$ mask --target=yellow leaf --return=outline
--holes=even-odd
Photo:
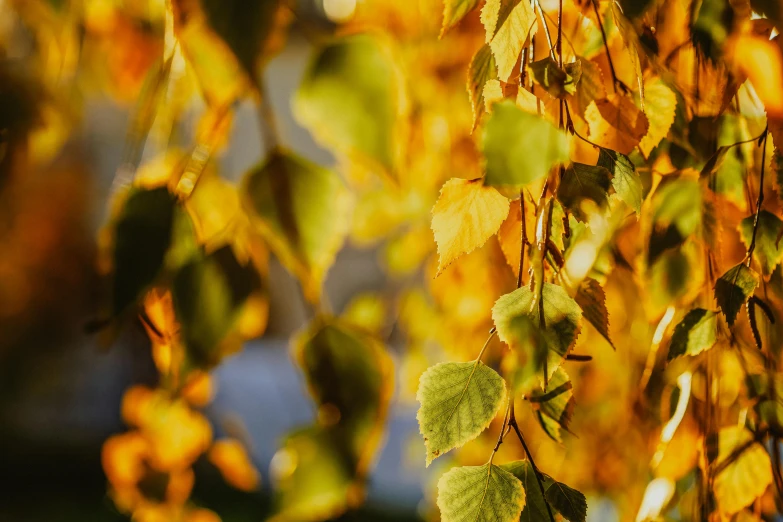
[[[722,468],[715,477],[713,487],[715,499],[721,512],[725,514],[737,513],[763,494],[773,480],[769,455],[761,444],[754,442],[752,433],[743,427],[734,426],[721,429],[718,438],[718,458],[715,464],[718,469]]]
[[[516,105],[526,112],[538,115],[539,111],[540,100],[531,92],[523,88],[519,88],[517,94],[516,101]]]
[[[644,156],[649,156],[652,151],[668,133],[669,129],[674,122],[677,102],[676,96],[659,77],[647,82],[645,96],[645,114],[649,122],[649,130],[638,145]]]
[[[633,102],[630,98],[619,94],[613,94],[604,99],[594,101],[587,107],[585,115],[590,131],[590,139],[605,147],[624,154],[629,154],[639,143],[648,130],[649,124],[645,115]]]
[[[486,112],[490,112],[493,104],[502,100],[504,96],[502,87],[498,79],[494,79],[486,82],[484,86],[482,95],[484,100]]]
[[[740,72],[742,76],[746,76],[763,103],[768,117],[777,118],[783,117],[783,92],[780,87],[783,82],[783,59],[781,55],[781,48],[770,40],[758,36],[742,35],[736,39],[731,49],[735,62],[735,66]]]
[[[522,0],[488,0],[481,12],[481,19],[486,31],[486,40],[489,44],[496,61],[499,79],[507,82],[529,36],[535,34],[537,27],[535,14],[529,2]]]
[[[243,491],[252,491],[258,488],[260,477],[259,473],[252,463],[249,456],[241,443],[234,439],[222,439],[214,443],[208,454],[209,461],[216,466],[227,483],[236,488]]]
[[[481,246],[496,232],[509,212],[509,201],[494,188],[484,186],[482,179],[470,180],[452,178],[443,185],[437,202],[433,208],[432,229],[438,246],[439,260],[438,273],[461,255],[468,253]]]
[[[475,54],[471,60],[468,68],[467,83],[467,89],[473,111],[473,128],[475,128],[480,118],[484,111],[485,102],[483,99],[483,92],[486,88],[486,84],[491,80],[496,78],[496,65],[489,45],[483,45]]]

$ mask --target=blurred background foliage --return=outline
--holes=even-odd
[[[714,280],[747,255],[761,168],[767,167],[764,226],[753,268],[762,274],[759,294],[775,319],[783,312],[776,135],[783,108],[779,39],[781,8],[777,2],[564,1],[561,24],[566,62],[581,61],[580,79],[548,82],[544,64],[528,90],[518,56],[480,54],[486,38],[478,1],[432,0],[0,0],[0,419],[0,458],[6,479],[0,510],[2,520],[121,520],[209,522],[219,520],[437,520],[436,479],[454,464],[483,464],[496,443],[499,424],[426,470],[414,399],[422,372],[440,360],[471,361],[485,342],[496,299],[518,287],[522,223],[535,230],[535,204],[524,214],[515,200],[481,248],[440,264],[431,215],[446,180],[491,176],[490,150],[479,144],[492,116],[503,152],[517,145],[500,118],[503,97],[556,123],[559,98],[568,96],[576,132],[631,157],[639,177],[639,202],[577,206],[570,219],[559,203],[552,236],[568,275],[601,283],[609,319],[605,332],[583,325],[575,350],[593,359],[566,365],[577,407],[567,426],[545,421],[534,402],[516,417],[542,470],[586,493],[589,521],[698,520],[697,489],[707,436],[721,432],[721,461],[748,433],[730,428],[743,418],[775,429],[734,482],[713,485],[731,520],[771,520],[776,510],[775,487],[760,474],[768,451],[779,470],[776,388],[781,329],[757,316],[763,351],[757,350],[745,311],[707,354],[685,342],[688,356],[667,361],[677,326],[695,305],[711,311]],[[568,154],[574,162],[600,163],[599,151],[585,140],[571,139]],[[488,363],[512,374],[517,363],[496,339],[488,345]],[[558,2],[540,1],[537,34],[556,27]],[[507,461],[524,457],[521,447],[504,443],[497,458]],[[549,50],[540,36],[533,58],[545,59]],[[498,61],[477,75],[476,58]],[[526,190],[537,196],[544,180]],[[698,181],[706,171],[711,190]]]

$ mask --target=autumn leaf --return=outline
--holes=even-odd
[[[769,277],[780,262],[783,257],[783,245],[779,244],[778,240],[783,223],[776,215],[766,210],[760,210],[758,218],[758,225],[756,235],[756,242],[753,254],[759,262],[762,269],[762,274],[766,277]],[[740,222],[740,229],[743,241],[749,247],[752,240],[755,216],[748,216]]]
[[[742,306],[753,292],[758,283],[758,277],[755,272],[741,263],[730,269],[719,278],[715,284],[715,299],[723,312],[729,325],[733,325],[737,315]]]
[[[444,4],[443,21],[440,33],[441,39],[445,33],[456,25],[469,13],[478,6],[480,0],[445,0]]]
[[[235,488],[244,491],[252,491],[258,488],[260,481],[260,475],[252,463],[243,445],[237,439],[222,439],[214,442],[208,453],[208,460],[217,467],[226,481]]]
[[[597,165],[606,169],[612,174],[612,185],[618,197],[634,210],[637,215],[641,213],[642,195],[642,185],[639,176],[635,171],[634,165],[629,158],[625,155],[609,149],[601,148],[599,154]]]
[[[652,151],[668,133],[675,119],[677,100],[675,93],[659,78],[646,81],[645,92],[645,108],[644,113],[649,123],[649,128],[639,144],[639,149],[645,156],[649,156]]]
[[[302,281],[304,292],[308,299],[317,300],[323,280],[347,234],[352,210],[352,198],[341,179],[333,172],[289,152],[276,149],[265,162],[248,172],[245,176],[243,191],[254,213],[255,223],[281,261]]]
[[[721,429],[718,435],[718,456],[715,464],[719,471],[715,474],[713,489],[716,501],[721,512],[728,515],[736,513],[753,502],[756,498],[760,497],[772,482],[772,474],[769,456],[762,445],[753,441],[752,433],[743,427],[734,426]]]
[[[304,126],[309,129],[318,140],[350,158],[358,159],[374,170],[380,170],[395,178],[399,139],[402,96],[398,72],[389,53],[378,40],[367,34],[349,36],[335,40],[319,49],[310,66],[307,70],[292,103],[295,117]]]
[[[528,351],[538,349],[531,345],[528,338],[520,337],[520,325],[527,323],[536,328],[541,347],[546,349],[545,355],[548,365],[548,379],[552,376],[565,356],[571,351],[581,328],[582,313],[577,304],[565,291],[562,287],[548,283],[544,283],[542,292],[544,325],[541,325],[538,304],[538,297],[525,286],[498,298],[493,308],[492,315],[500,339],[514,349]],[[539,358],[531,352],[529,362]],[[533,370],[538,372],[540,367]]]
[[[607,98],[594,101],[587,107],[585,115],[590,131],[589,136],[591,140],[606,148],[611,149],[623,154],[628,154],[636,147],[647,133],[649,128],[649,124],[646,116],[633,102],[630,98],[621,94],[611,94]]]
[[[485,106],[484,91],[488,82],[496,78],[497,76],[496,68],[490,47],[484,44],[475,54],[472,59],[468,68],[467,83],[467,88],[473,113],[473,129],[474,131],[482,115],[485,111]]]
[[[615,348],[609,336],[609,320],[604,289],[599,282],[591,278],[587,278],[582,283],[577,291],[575,298],[576,303],[580,306],[583,316],[606,340],[611,345],[613,349]]]
[[[559,432],[560,428],[570,431],[569,426],[575,405],[575,401],[573,397],[572,384],[567,374],[562,368],[558,368],[549,380],[544,390],[534,390],[529,394],[528,399],[539,416],[543,416],[551,420],[554,429],[552,433],[544,427],[549,436],[558,442],[562,442]]]
[[[488,0],[482,9],[481,19],[486,31],[486,41],[490,46],[497,65],[498,78],[502,81],[508,81],[512,71],[518,60],[527,39],[534,34],[537,28],[535,14],[530,3],[524,0]]]
[[[417,414],[420,430],[423,436],[427,450],[426,462],[427,466],[437,457],[473,439],[486,429],[501,407],[506,395],[506,388],[503,378],[492,369],[478,361],[458,363],[440,363],[430,368],[421,376],[417,393],[417,399],[421,405]]]
[[[438,483],[438,495],[437,502],[443,522],[457,522],[465,519],[478,522],[515,522],[519,517],[525,504],[525,491],[520,481],[511,473],[496,465],[490,463],[482,466],[467,466],[454,468],[442,476]]]
[[[567,95],[574,95],[577,91],[577,86],[581,76],[581,60],[566,64],[562,70],[558,64],[552,57],[549,56],[540,60],[530,63],[529,67],[533,80],[542,87],[554,98],[563,98]]]
[[[522,483],[525,493],[525,505],[519,518],[520,522],[536,522],[548,520],[549,516],[547,508],[547,501],[539,486],[535,475],[535,471],[528,460],[520,460],[500,465],[500,467],[513,475]]]
[[[697,308],[689,311],[675,328],[672,337],[668,355],[668,361],[683,355],[696,355],[710,348],[715,344],[717,336],[717,314],[703,309]]]
[[[587,221],[587,216],[581,204],[586,200],[590,200],[600,208],[604,208],[608,201],[608,192],[612,182],[612,177],[609,171],[604,167],[588,165],[574,162],[567,168],[558,188],[557,196],[563,207],[572,212],[574,216],[583,221]]]
[[[539,116],[525,112],[508,100],[495,105],[493,112],[485,126],[481,142],[481,146],[486,162],[486,176],[484,181],[486,185],[512,190],[518,194],[521,187],[546,175],[553,166],[568,159],[568,140],[565,134],[543,118]]]
[[[466,180],[454,178],[445,183],[432,212],[432,228],[438,248],[439,258],[439,273],[461,255],[468,253],[481,246],[495,233],[506,218],[509,210],[509,201],[494,188],[484,186],[481,179],[475,180]]]

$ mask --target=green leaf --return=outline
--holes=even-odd
[[[288,152],[276,150],[265,163],[246,174],[244,182],[244,191],[255,214],[261,232],[283,264],[301,279],[304,294],[311,300],[317,301],[325,275],[342,245],[349,229],[352,205],[352,196],[342,181],[335,173]]]
[[[717,313],[698,308],[689,311],[683,319],[676,326],[672,337],[668,355],[668,361],[683,355],[696,355],[712,347],[716,343],[717,323]]]
[[[485,28],[486,36],[486,41],[490,46],[497,65],[497,72],[500,80],[507,82],[529,36],[535,33],[537,28],[535,14],[530,3],[524,0],[488,0],[482,9],[481,20]]]
[[[221,357],[220,344],[232,330],[243,304],[252,293],[261,289],[261,280],[259,274],[251,264],[242,266],[236,258],[230,246],[226,246],[210,254],[198,256],[180,268],[174,277],[172,288],[172,296],[177,319],[180,323],[181,332],[190,360],[198,367],[209,367],[219,362]]]
[[[606,168],[579,163],[572,163],[566,170],[558,188],[557,197],[564,207],[572,212],[574,216],[583,221],[587,221],[587,216],[582,208],[582,201],[591,200],[600,208],[604,207],[608,201],[608,191],[611,185],[611,174]]]
[[[341,321],[329,318],[316,318],[306,331],[297,337],[293,344],[294,357],[304,373],[309,391],[319,409],[319,423],[333,427],[347,447],[361,473],[365,473],[378,447],[393,391],[393,362],[382,344],[372,336]]]
[[[752,293],[758,284],[758,277],[756,273],[741,263],[730,269],[717,280],[715,286],[715,299],[723,312],[730,326],[733,324],[740,309]]]
[[[557,164],[568,160],[569,149],[567,135],[542,117],[525,112],[510,101],[504,101],[496,104],[484,128],[481,146],[486,162],[486,173],[485,184],[515,190],[517,194],[520,188],[544,176]]]
[[[691,38],[695,46],[708,58],[713,61],[719,60],[723,54],[724,43],[731,32],[734,18],[734,12],[729,0],[703,0],[700,4],[695,19],[692,24],[691,33]]]
[[[499,297],[493,308],[492,315],[500,339],[514,349],[529,352],[530,350],[545,349],[549,378],[556,371],[566,354],[573,348],[580,330],[582,313],[578,305],[566,292],[562,287],[545,282],[542,289],[544,317],[544,326],[540,323],[538,299],[526,286]],[[529,338],[519,338],[521,322],[535,326],[540,340],[539,346],[530,346]],[[539,361],[532,353],[530,361]],[[542,369],[538,367],[533,370],[537,372]]]
[[[532,406],[540,415],[552,420],[558,427],[556,435],[549,434],[554,440],[561,442],[559,434],[559,427],[569,431],[569,426],[575,403],[573,396],[572,384],[567,374],[562,368],[558,368],[548,382],[545,390],[535,390],[531,392],[528,398]]]
[[[457,362],[441,363],[431,367],[420,376],[417,398],[421,405],[417,414],[420,430],[423,435],[427,451],[426,462],[427,466],[440,455],[462,445],[476,437],[488,426],[501,407],[506,394],[505,382],[499,374],[479,361],[455,363]]]
[[[758,260],[762,268],[762,273],[766,276],[771,275],[775,268],[780,262],[783,257],[783,244],[777,245],[778,238],[783,227],[783,222],[777,216],[766,210],[760,210],[759,217],[754,255]],[[748,247],[751,243],[752,239],[755,216],[753,215],[742,220],[740,227],[743,240]]]
[[[602,147],[600,150],[597,165],[606,169],[612,174],[612,185],[619,198],[632,208],[638,215],[641,211],[642,197],[642,186],[641,179],[635,171],[635,167],[629,158],[625,155]]]
[[[440,35],[442,37],[448,30],[456,25],[469,13],[478,6],[480,0],[444,0],[444,7],[443,22]]]
[[[525,504],[525,491],[521,482],[511,473],[493,464],[486,464],[482,466],[467,466],[453,468],[442,476],[438,483],[438,491],[437,504],[441,512],[441,522],[459,522],[463,521],[480,522],[515,522],[519,517]]]
[[[681,178],[664,184],[657,189],[653,197],[654,211],[653,219],[656,227],[666,227],[671,224],[675,225],[682,237],[687,237],[696,231],[701,222],[702,210],[702,197],[701,188],[697,179]]]
[[[293,108],[296,119],[312,133],[322,143],[333,148],[337,152],[369,163],[371,167],[377,167],[393,177],[395,169],[397,151],[400,104],[400,84],[395,67],[386,50],[373,37],[366,35],[353,35],[336,40],[321,48],[306,72],[293,101]]]
[[[588,278],[583,281],[578,290],[575,299],[582,311],[583,315],[607,341],[614,350],[615,348],[609,336],[609,319],[605,299],[606,301],[605,293],[599,282],[592,278]]]
[[[485,105],[483,93],[484,87],[487,81],[497,78],[494,58],[488,45],[483,45],[474,55],[468,68],[467,84],[467,88],[473,113],[473,128],[474,130],[485,110]]]
[[[564,65],[564,69],[561,69],[558,64],[551,56],[547,56],[546,58],[530,63],[529,67],[533,80],[542,87],[554,98],[565,98],[566,95],[575,94],[577,90],[577,85],[581,76],[581,62],[580,60]]]
[[[585,522],[587,510],[587,504],[585,496],[580,492],[562,483],[547,477],[546,491],[545,495],[547,500],[564,518],[570,522]]]
[[[275,455],[271,471],[276,483],[274,496],[275,514],[269,522],[317,522],[337,517],[348,509],[361,503],[364,497],[364,483],[356,474],[351,457],[345,452],[339,433],[332,427],[316,426],[298,429],[286,435],[280,449]]]
[[[119,315],[138,299],[142,292],[154,282],[161,270],[166,254],[171,242],[175,205],[175,199],[165,186],[152,189],[131,189],[124,206],[114,225],[113,278],[112,305],[114,315]]]
[[[522,483],[525,493],[525,505],[519,519],[520,522],[544,522],[549,520],[549,516],[544,495],[541,491],[535,476],[535,472],[530,464],[528,460],[520,460],[501,465],[500,467],[512,474]]]

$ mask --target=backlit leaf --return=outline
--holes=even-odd
[[[623,154],[628,154],[637,146],[648,131],[649,123],[643,112],[633,103],[632,99],[621,94],[611,94],[607,98],[595,101],[588,106],[585,113],[585,118],[589,124],[590,134],[590,139],[603,147],[614,150]]]
[[[437,502],[443,522],[458,522],[468,520],[478,522],[516,522],[525,504],[525,491],[522,484],[513,474],[494,464],[486,464],[482,466],[467,466],[453,468],[442,476],[438,483],[438,495]]]
[[[245,194],[258,219],[257,223],[272,249],[286,267],[300,278],[305,295],[312,300],[317,300],[323,280],[344,240],[349,228],[352,203],[351,195],[340,178],[333,172],[286,151],[275,150],[266,162],[246,174],[244,185]]]
[[[687,237],[694,233],[700,224],[702,215],[701,208],[702,193],[698,181],[688,178],[681,178],[661,184],[655,192],[653,200],[654,211],[653,218],[656,227],[665,227],[672,224],[676,227],[682,237]]]
[[[614,346],[609,335],[609,319],[606,304],[606,297],[603,288],[597,280],[590,278],[586,278],[582,283],[579,288],[575,297],[576,303],[580,306],[584,318],[593,325],[598,332],[602,335],[614,349]]]
[[[219,362],[222,355],[220,345],[235,325],[244,304],[251,294],[261,289],[260,275],[251,264],[243,265],[239,263],[230,247],[226,246],[210,254],[200,254],[180,268],[174,277],[172,295],[177,318],[181,326],[181,335],[192,363],[201,367],[209,367]]]
[[[572,384],[567,374],[562,368],[558,368],[549,380],[545,390],[535,390],[531,392],[528,398],[532,406],[541,415],[547,417],[556,423],[560,427],[568,431],[571,418],[575,404],[572,388]],[[560,437],[552,437],[559,442],[560,442]]]
[[[577,90],[577,85],[581,76],[581,60],[565,65],[569,68],[561,69],[558,64],[551,56],[547,56],[546,58],[530,63],[529,68],[534,81],[542,87],[552,96],[556,98],[563,98],[568,94],[575,94]]]
[[[780,262],[783,257],[783,244],[776,245],[783,223],[776,215],[766,210],[761,210],[759,214],[759,218],[754,255],[758,260],[761,266],[763,275],[767,276],[771,275],[775,268]],[[743,241],[749,246],[752,240],[753,230],[753,226],[755,219],[755,214],[742,220],[740,226]]]
[[[625,155],[609,149],[601,148],[599,154],[597,165],[606,169],[612,174],[612,185],[619,198],[632,208],[638,215],[641,211],[642,195],[642,186],[640,177],[635,171],[634,165],[629,158]]]
[[[488,81],[497,78],[495,62],[489,45],[483,45],[476,53],[473,57],[468,67],[467,84],[468,93],[473,111],[473,128],[475,128],[485,110],[485,104],[483,92]]]
[[[479,361],[441,363],[431,367],[421,376],[417,393],[417,399],[421,405],[417,414],[420,430],[424,438],[427,451],[426,462],[428,466],[437,457],[477,437],[489,424],[501,407],[506,394],[505,384],[502,377],[496,372]]]
[[[502,81],[508,81],[512,71],[518,60],[524,46],[529,36],[535,33],[537,27],[535,14],[530,3],[524,0],[488,0],[482,10],[481,19],[486,31],[486,41],[490,46],[497,65],[498,78]]]
[[[299,122],[311,131],[319,141],[334,148],[339,153],[368,162],[371,167],[379,167],[392,176],[395,170],[397,150],[398,117],[401,106],[398,75],[390,57],[378,41],[367,35],[353,35],[333,41],[320,49],[307,70],[293,101],[294,114]]]
[[[548,377],[552,376],[567,353],[572,349],[581,328],[581,319],[582,313],[578,305],[565,291],[562,287],[545,282],[542,290],[544,317],[544,325],[540,324],[538,298],[526,286],[499,297],[493,308],[492,315],[500,339],[514,349],[523,350],[537,349],[529,346],[529,339],[520,337],[520,320],[533,325],[536,329],[542,345],[546,350],[546,359],[548,363]],[[541,367],[534,370],[540,371]]]
[[[232,486],[243,491],[253,491],[259,487],[260,475],[253,464],[243,445],[237,439],[222,439],[215,442],[208,452],[208,460],[218,468],[225,480]]]
[[[316,425],[296,430],[286,435],[282,444],[272,461],[271,472],[276,484],[274,502],[277,513],[269,520],[277,522],[314,522],[334,518],[348,509],[361,503],[364,497],[364,489],[363,482],[357,478],[352,460],[344,450],[339,434],[331,428]]]
[[[126,310],[156,278],[161,269],[172,238],[172,226],[175,210],[174,198],[165,186],[152,189],[132,189],[114,225],[113,280],[113,312],[116,316]]]
[[[506,218],[509,210],[509,201],[494,188],[485,186],[481,179],[471,180],[452,178],[444,184],[432,212],[432,228],[438,248],[439,258],[439,272],[460,256],[470,252],[481,246],[495,233]]]
[[[548,479],[545,485],[546,491],[545,495],[547,500],[564,518],[570,522],[585,522],[587,510],[587,505],[585,497],[582,493],[562,483],[547,477]]]
[[[493,112],[485,126],[481,142],[481,146],[486,162],[486,170],[485,185],[514,189],[517,194],[521,187],[544,176],[557,164],[568,160],[568,140],[566,134],[540,116],[525,112],[510,101],[505,101],[495,105]]]
[[[441,37],[451,28],[458,24],[465,16],[478,6],[480,0],[445,0],[444,3],[443,22],[441,30]]]
[[[525,460],[520,460],[500,465],[500,467],[512,474],[522,483],[525,493],[525,505],[519,518],[520,522],[537,522],[549,520],[545,497],[540,488],[537,480],[535,476],[535,472],[529,461]]]
[[[557,195],[558,199],[566,209],[570,210],[578,219],[586,221],[586,215],[582,207],[582,201],[587,200],[593,201],[599,208],[605,206],[608,200],[608,192],[612,182],[610,173],[605,167],[588,165],[574,162],[567,168],[558,188]]]
[[[518,273],[521,253],[522,233],[521,209],[519,200],[511,202],[510,210],[506,219],[501,225],[497,233],[498,241],[508,264],[513,271],[516,277]],[[531,235],[535,229],[535,207],[532,202],[527,201],[525,206],[526,216],[526,232],[530,242]]]
[[[649,122],[649,129],[639,144],[639,149],[645,156],[649,156],[652,151],[667,134],[674,121],[677,103],[676,95],[659,77],[652,80],[648,80],[645,87],[645,103],[644,112]]]
[[[725,514],[732,514],[741,510],[763,494],[766,489],[772,482],[772,472],[768,454],[762,445],[753,441],[753,434],[743,427],[734,426],[721,429],[718,435],[718,455],[715,465],[723,469],[714,476],[713,491],[720,511]]]
[[[716,343],[717,327],[717,314],[707,310],[697,308],[690,311],[675,328],[672,337],[668,355],[668,361],[683,355],[696,355],[712,347]]]
[[[717,280],[715,286],[715,298],[718,304],[721,308],[729,325],[733,325],[737,315],[742,306],[752,294],[758,283],[758,277],[756,273],[742,263],[740,263],[730,269]]]

